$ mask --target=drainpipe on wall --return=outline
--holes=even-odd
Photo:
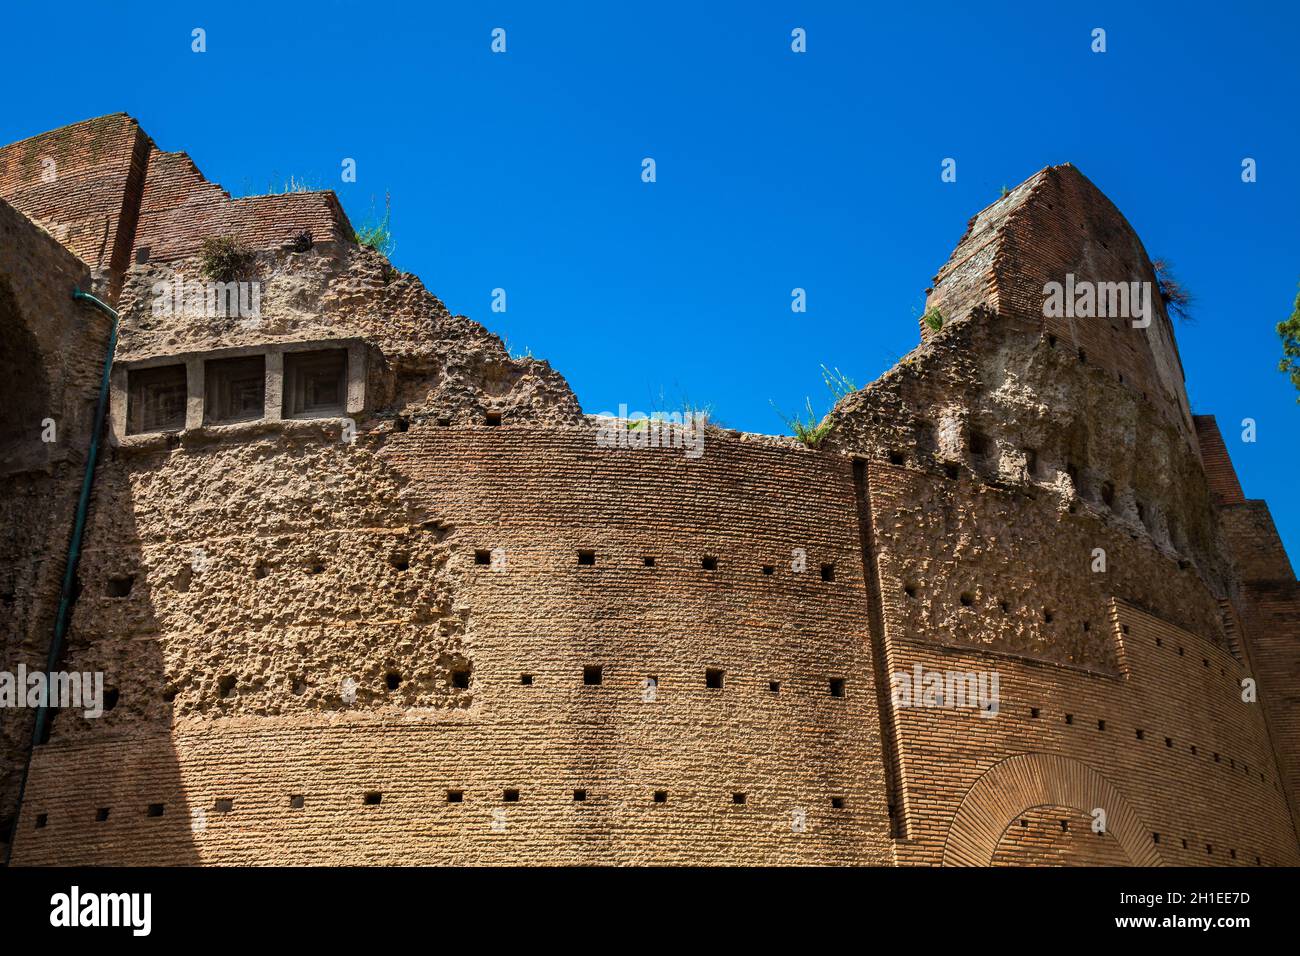
[[[46,676],[54,673],[61,659],[73,601],[73,595],[89,503],[107,408],[111,368],[116,346],[119,316],[118,312],[93,295],[74,288],[72,294],[73,300],[90,302],[113,318],[102,374],[89,446],[72,533],[68,549],[55,627],[47,659]],[[17,834],[34,749],[43,739],[49,720],[48,698],[46,704],[37,710],[31,745],[19,787],[15,820],[6,848],[4,864],[8,865]]]

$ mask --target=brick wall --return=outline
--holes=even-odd
[[[299,233],[310,232],[316,243],[351,241],[352,228],[333,191],[233,198],[219,186],[206,180],[187,154],[159,151],[133,118],[118,113],[74,124],[0,148],[0,195],[34,222],[43,226],[72,251],[107,278],[109,296],[115,300],[128,269],[137,258],[166,262],[196,255],[205,237],[236,236],[255,249],[275,249],[293,240]]]
[[[0,148],[0,195],[27,217],[44,227],[91,267],[109,277],[114,295],[128,265],[146,164],[148,140],[138,124],[125,114],[117,113],[78,123]]]
[[[1114,205],[1072,164],[1046,168],[973,218],[957,248],[937,276],[926,305],[940,308],[948,320],[964,319],[982,307],[1024,328],[1047,335],[1119,381],[1190,436],[1192,429],[1181,364],[1169,318],[1157,292],[1155,274],[1139,237]],[[1084,282],[1150,282],[1154,314],[1149,328],[1137,329],[1123,318],[1049,318],[1044,315],[1045,283],[1065,283],[1067,273]],[[923,326],[923,335],[934,334]]]
[[[676,451],[613,451],[596,448],[593,429],[413,427],[370,452],[327,443],[298,449],[302,481],[261,482],[257,465],[275,443],[140,458],[111,475],[94,521],[77,620],[76,662],[108,669],[122,699],[98,724],[65,715],[36,761],[15,861],[168,862],[891,863],[856,511],[848,460],[721,437],[695,462]],[[130,598],[105,598],[102,579],[131,569],[137,575]],[[177,580],[194,546],[203,546],[210,564]],[[361,682],[355,706],[343,705],[338,689],[348,675]],[[505,570],[476,562],[476,551],[504,550]],[[468,688],[456,689],[448,678],[456,666],[473,668]],[[808,570],[791,570],[795,548],[806,550]],[[584,667],[602,667],[600,684],[584,684]],[[705,685],[711,667],[725,672],[720,690]],[[658,678],[654,701],[646,701],[643,680]],[[187,503],[171,495],[182,484],[196,491]]]
[[[1196,415],[1194,420],[1200,453],[1209,486],[1214,502],[1219,505],[1244,503],[1245,499],[1222,436],[1214,416],[1206,415]]]
[[[542,361],[509,359],[500,341],[366,249],[280,250],[301,229],[326,246],[350,230],[332,193],[230,199],[183,154],[159,152],[130,119],[118,114],[0,150],[0,189],[116,282],[125,274],[119,360],[298,344],[347,334],[364,342],[369,363],[357,441],[344,441],[342,419],[190,429],[113,447],[98,476],[65,667],[107,675],[110,710],[98,721],[63,712],[36,754],[13,857],[17,863],[1300,863],[1292,812],[1299,752],[1296,582],[1263,503],[1244,501],[1213,421],[1190,419],[1167,315],[1141,333],[1122,322],[1043,320],[1042,285],[1069,272],[1099,281],[1154,280],[1144,249],[1117,209],[1071,166],[1046,170],[976,217],[929,297],[951,320],[879,381],[838,403],[825,447],[710,430],[702,459],[671,450],[602,449],[566,383]],[[8,663],[42,656],[81,443],[38,450],[20,420],[56,405],[77,436],[105,327],[63,298],[90,270],[1,202],[0,319],[28,376],[8,375],[17,429],[0,433],[8,533],[0,553],[0,614]],[[231,234],[256,246],[266,305],[258,327],[152,312],[146,291],[192,267],[203,236]],[[915,669],[999,675],[998,713],[896,703],[890,678]],[[23,716],[4,720],[5,800],[24,752]],[[31,174],[53,152],[64,192],[33,187]],[[1257,675],[1262,703],[1242,701],[1242,680]]]
[[[1106,575],[1084,572],[1044,578],[1033,590],[1034,600],[1058,609],[1063,631],[1086,613],[1118,662],[1114,672],[1040,661],[1014,654],[965,648],[956,629],[918,626],[915,605],[954,604],[960,616],[1004,618],[995,594],[981,594],[977,605],[962,608],[954,593],[966,584],[953,580],[961,565],[936,573],[928,580],[944,584],[907,596],[908,579],[898,558],[913,552],[890,547],[890,535],[912,525],[923,531],[923,517],[940,506],[913,507],[940,494],[960,503],[967,493],[959,484],[936,491],[939,479],[873,463],[871,496],[889,671],[911,672],[918,662],[926,671],[999,672],[1001,693],[1000,711],[987,719],[970,710],[894,706],[900,743],[909,840],[899,850],[900,862],[939,863],[956,813],[980,777],[1014,755],[1030,753],[1068,758],[1110,782],[1146,835],[1126,852],[1151,851],[1167,863],[1292,863],[1300,858],[1260,706],[1241,702],[1240,682],[1249,672],[1220,642],[1173,624],[1197,600],[1194,591],[1182,591],[1178,575],[1124,572],[1117,561]],[[994,544],[1014,550],[1020,566],[1045,572],[1071,560],[1071,530],[1031,529],[1033,505],[1020,501],[1016,517],[1026,536],[1005,540],[1006,529],[986,524],[974,511],[946,536],[965,540],[972,562],[989,563],[982,550]],[[997,807],[1004,818],[982,820],[981,825],[999,833],[1030,805]],[[1090,529],[1093,541],[1115,547],[1114,535],[1099,525]],[[1110,594],[1105,608],[1085,586]],[[1051,789],[1052,772],[1043,771],[1044,789]],[[1012,615],[1025,613],[1013,596]],[[1086,552],[1073,555],[1086,564]]]
[[[69,534],[84,469],[84,456],[93,420],[94,403],[107,345],[110,324],[104,314],[72,301],[71,290],[90,286],[90,269],[7,203],[0,199],[0,366],[0,529],[0,670],[14,673],[20,664],[43,670],[53,630]],[[0,842],[6,838],[16,812],[17,790],[31,742],[33,711],[0,709]]]
[[[147,250],[149,261],[173,261],[197,254],[206,237],[236,236],[255,249],[274,249],[290,242],[301,232],[309,232],[317,243],[351,240],[351,228],[334,192],[327,191],[233,198],[216,184],[207,181],[186,153],[167,153],[151,147],[135,245],[136,251]]]

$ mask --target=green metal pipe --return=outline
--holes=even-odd
[[[67,556],[54,632],[47,659],[46,675],[53,674],[61,661],[73,600],[73,595],[89,504],[108,402],[111,369],[116,346],[119,318],[118,312],[93,295],[74,288],[72,294],[73,300],[89,302],[111,316],[112,324],[101,379],[92,432]],[[49,720],[48,703],[37,711],[33,729],[32,742],[18,793],[17,814],[20,818],[33,753],[36,746],[43,740]],[[5,861],[7,866],[17,835],[17,816],[6,848]]]

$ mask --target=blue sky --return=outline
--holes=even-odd
[[[336,189],[355,221],[392,195],[395,264],[418,275],[446,302],[561,370],[588,412],[711,404],[721,422],[745,430],[784,432],[772,403],[792,413],[810,394],[819,413],[828,405],[818,366],[834,365],[863,385],[915,345],[923,292],[976,211],[1046,164],[1074,162],[1125,212],[1153,256],[1166,257],[1197,298],[1195,320],[1178,331],[1194,411],[1218,416],[1248,497],[1266,497],[1292,554],[1300,553],[1300,497],[1294,494],[1300,406],[1278,363],[1275,323],[1289,314],[1300,277],[1300,193],[1295,10],[1164,3],[893,4],[883,12],[858,3],[441,4],[325,1],[308,4],[111,2],[9,5],[1,46],[12,85],[0,123],[4,143],[106,112],[129,111],[164,149],[188,151],[208,177],[237,194],[260,192],[293,176]],[[958,159],[957,183],[940,182],[942,158]],[[792,288],[807,289],[808,313],[790,312]],[[1241,159],[1257,159],[1258,183],[1241,183]],[[791,53],[790,30],[806,29],[808,53]],[[358,182],[340,182],[342,158],[357,159]],[[1090,52],[1092,28],[1107,29],[1107,53]],[[1257,443],[1239,441],[1244,417],[1258,421]],[[207,30],[207,53],[191,53],[192,28]],[[492,28],[506,29],[507,53],[490,52]],[[506,288],[508,311],[490,312],[492,289]],[[640,181],[642,158],[656,159],[657,183]]]

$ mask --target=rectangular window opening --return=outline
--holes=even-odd
[[[283,358],[283,417],[293,419],[340,417],[345,415],[347,388],[347,349],[330,349],[315,351],[285,351]]]
[[[203,420],[205,424],[223,424],[262,419],[265,412],[265,355],[251,356],[207,361],[205,365],[205,392]]]
[[[185,426],[188,390],[185,364],[176,364],[128,371],[127,434],[182,430]]]

